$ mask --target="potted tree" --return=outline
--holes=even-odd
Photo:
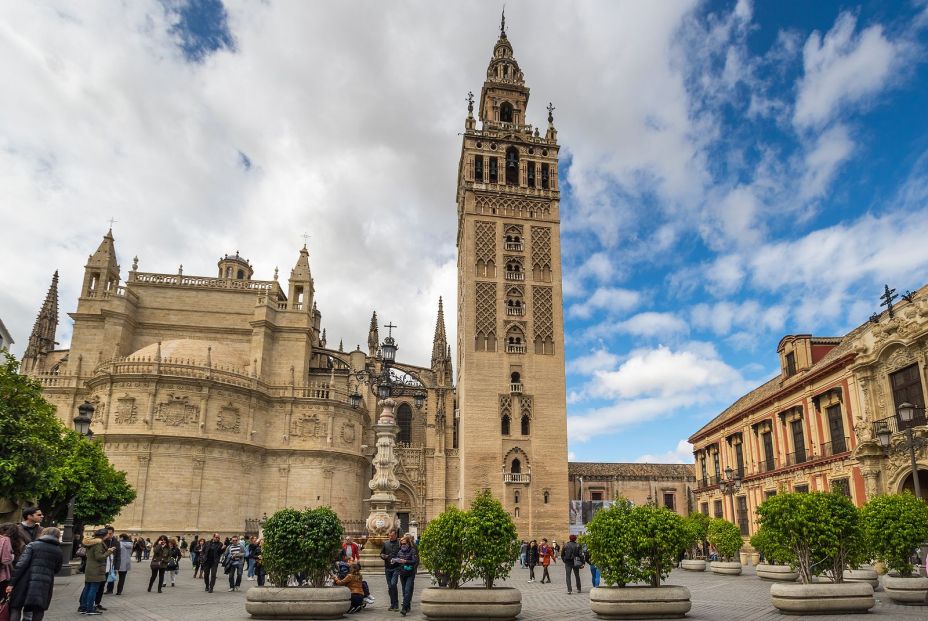
[[[798,571],[787,562],[793,557],[789,549],[781,546],[770,536],[770,529],[762,526],[750,540],[751,545],[763,555],[763,562],[756,565],[756,575],[761,579],[780,582],[795,582],[799,576]]]
[[[720,518],[712,518],[709,523],[707,531],[707,541],[714,546],[721,560],[710,562],[710,568],[713,573],[724,575],[739,575],[743,572],[741,563],[735,560],[743,544],[743,540],[739,528],[730,522]]]
[[[262,561],[272,586],[250,588],[246,595],[246,610],[254,619],[339,619],[350,609],[350,591],[345,587],[325,586],[333,561],[339,552],[344,531],[338,516],[328,506],[314,509],[301,511],[290,508],[282,509],[267,519],[264,525],[264,543]],[[288,587],[289,578],[298,574],[307,575],[308,587]]]
[[[892,572],[884,578],[883,585],[889,598],[900,604],[924,604],[928,595],[928,577],[919,577],[914,571],[912,556],[928,535],[928,505],[908,493],[902,494],[875,496],[861,510],[864,535],[868,550]]]
[[[858,512],[849,499],[842,495],[834,493],[813,492],[778,494],[762,503],[757,510],[760,525],[773,545],[789,551],[789,562],[798,569],[800,583],[779,582],[772,585],[770,591],[773,606],[786,614],[832,614],[865,612],[875,605],[872,586],[865,582],[844,582],[844,567],[856,565],[862,544]],[[813,576],[829,572],[833,583],[813,583]]]
[[[689,544],[689,534],[680,516],[666,508],[649,505],[634,507],[625,498],[619,498],[612,507],[598,511],[587,525],[587,534],[581,538],[588,548],[591,562],[599,568],[605,586],[593,588],[590,594],[591,609],[598,617],[612,619],[661,618],[683,617],[691,609],[690,592],[685,586],[661,585],[675,564],[679,553]],[[641,581],[649,586],[630,586]]]
[[[689,515],[684,521],[689,542],[688,557],[682,560],[681,565],[682,569],[690,571],[705,571],[706,567],[705,555],[705,551],[707,547],[707,535],[710,519],[707,515],[697,512]]]
[[[431,587],[424,590],[421,596],[422,613],[429,619],[474,619],[513,620],[522,612],[521,593],[517,588],[496,586],[497,582],[507,578],[518,555],[519,541],[514,523],[498,500],[487,489],[476,497],[466,513],[450,508],[428,524],[420,541],[420,561],[433,574],[433,578],[448,587]],[[463,587],[470,580],[479,581],[481,587]]]

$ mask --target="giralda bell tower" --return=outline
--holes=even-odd
[[[558,147],[552,106],[548,106],[547,129],[543,135],[526,120],[530,92],[506,34],[504,19],[480,95],[478,118],[473,116],[473,99],[470,95],[458,175],[458,340],[457,390],[462,504],[465,508],[477,492],[489,488],[512,515],[522,538],[565,536],[568,525],[566,402],[562,286],[559,228]]]

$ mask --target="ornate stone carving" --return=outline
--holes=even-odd
[[[324,427],[319,419],[318,415],[309,413],[303,413],[295,416],[291,423],[290,435],[296,437],[318,437],[324,435]]]
[[[238,433],[241,428],[241,416],[240,411],[231,401],[219,410],[216,421],[216,429],[220,431],[233,432]]]
[[[348,444],[352,444],[356,437],[356,428],[354,423],[347,422],[343,424],[341,430],[341,437],[344,442]]]
[[[545,286],[532,286],[534,322],[534,340],[542,339],[542,341],[553,340],[553,319],[552,288]]]
[[[116,408],[114,422],[117,424],[135,424],[138,420],[138,409],[135,398],[131,397],[127,394],[122,397],[118,398]]]
[[[496,264],[496,254],[497,250],[496,237],[496,227],[495,223],[478,221],[475,226],[475,256],[477,261]]]
[[[497,297],[497,287],[496,283],[488,282],[478,282],[476,285],[476,323],[475,327],[477,335],[487,336],[496,334],[497,319],[496,315]]]
[[[185,426],[197,423],[200,409],[198,405],[191,404],[189,396],[180,396],[170,393],[167,401],[158,404],[156,409],[155,420],[170,426]]]
[[[551,229],[548,227],[540,227],[532,226],[531,231],[532,235],[531,239],[532,247],[532,265],[533,269],[551,269]]]

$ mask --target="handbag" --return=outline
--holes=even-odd
[[[0,600],[0,621],[10,621],[10,600],[9,596],[4,596],[2,600]]]
[[[573,558],[573,567],[578,568],[582,568],[584,565],[584,560],[582,554],[578,552]]]
[[[160,560],[156,559],[153,559],[150,564],[151,569],[161,569],[162,565]]]
[[[115,582],[116,582],[117,578],[117,573],[115,569],[115,567],[114,567],[112,568],[111,568],[107,575],[106,582],[110,583]]]

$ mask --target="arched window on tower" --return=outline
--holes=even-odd
[[[514,502],[515,504],[519,504],[520,500],[520,492],[517,490],[515,490],[514,493]]]
[[[530,419],[528,415],[523,415],[521,418],[521,435],[526,436],[530,435]]]
[[[509,185],[519,185],[519,171],[518,150],[514,146],[508,148],[506,154],[506,183]]]
[[[544,504],[548,504],[550,496],[548,491],[545,491],[543,495],[543,498]]]
[[[396,422],[399,428],[396,440],[399,443],[410,445],[412,438],[412,410],[408,403],[401,404],[397,411]]]
[[[501,422],[501,434],[504,436],[510,436],[510,417],[507,415],[503,415]]]
[[[244,270],[240,269],[237,272],[236,278],[239,280],[243,280],[245,278],[245,274]]]
[[[513,474],[521,474],[521,461],[517,458],[512,460],[510,471]]]
[[[500,107],[500,121],[503,122],[509,123],[513,122],[513,106],[508,102],[503,102]]]

